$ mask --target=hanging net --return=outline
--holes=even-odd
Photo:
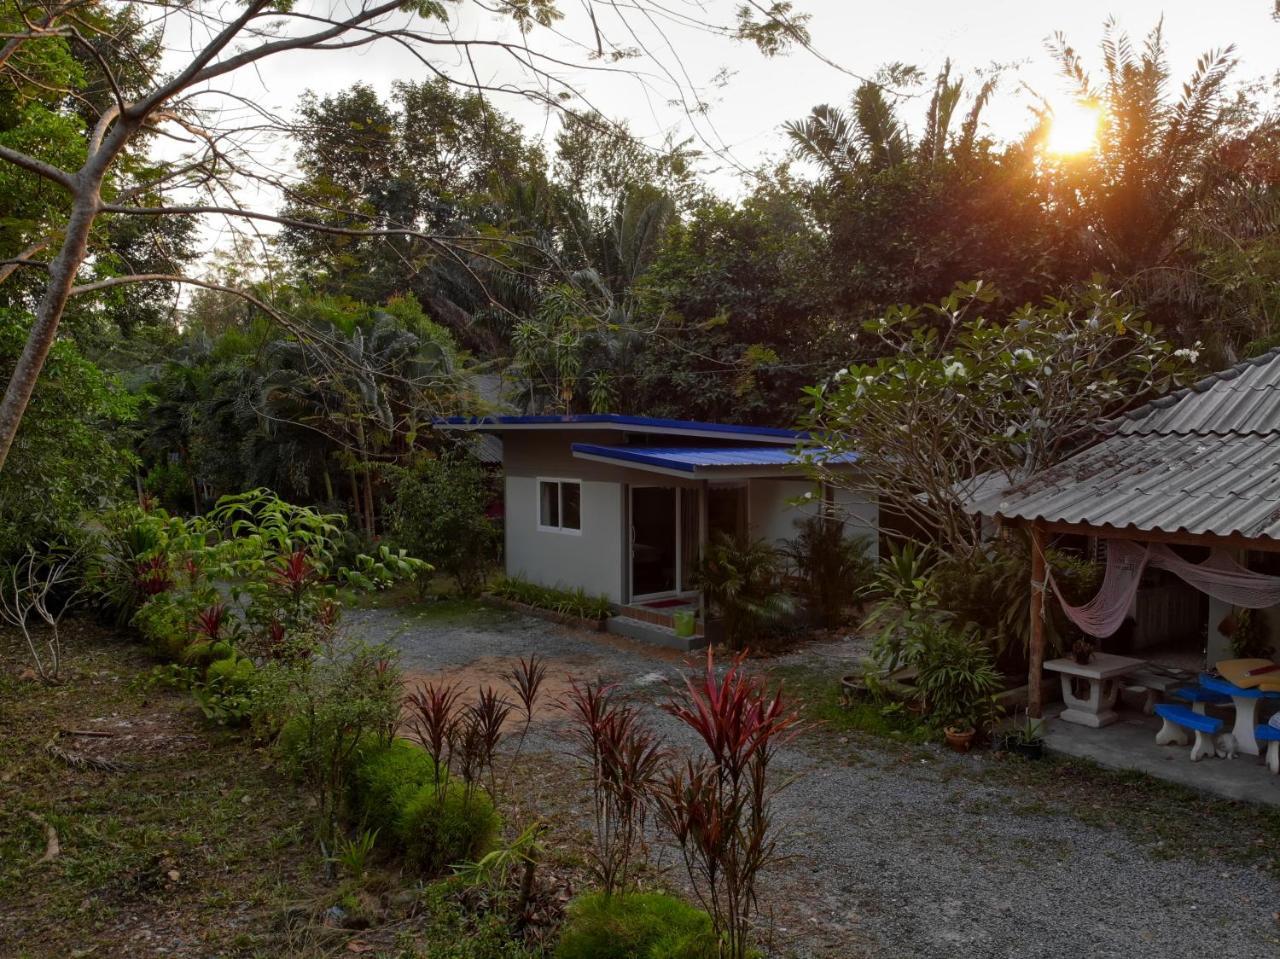
[[[1047,580],[1067,617],[1085,633],[1100,639],[1115,634],[1129,614],[1143,573],[1149,565],[1172,573],[1196,589],[1233,606],[1247,608],[1265,608],[1280,605],[1280,577],[1255,573],[1242,566],[1226,551],[1217,548],[1201,563],[1188,562],[1163,543],[1143,545],[1123,540],[1107,540],[1107,563],[1100,591],[1084,605],[1074,606],[1068,603],[1049,572]]]

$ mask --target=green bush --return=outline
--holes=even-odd
[[[147,642],[154,654],[166,661],[180,661],[191,641],[190,618],[183,605],[161,595],[142,606],[133,617],[133,623]]]
[[[539,585],[518,577],[503,577],[490,589],[494,596],[565,615],[593,621],[608,617],[612,612],[612,605],[606,597],[591,595],[581,588],[570,590]]]
[[[868,586],[874,574],[874,565],[867,552],[867,545],[863,540],[846,537],[843,523],[834,517],[814,516],[803,522],[795,539],[783,545],[781,551],[803,583],[804,593],[810,610],[825,627],[836,626],[841,622],[847,609]]]
[[[460,781],[445,782],[443,794],[436,786],[436,765],[422,748],[406,739],[396,739],[387,744],[359,750],[349,775],[351,813],[385,840],[394,839],[407,860],[427,874],[436,874],[453,864],[480,859],[493,846],[502,822],[488,793],[477,786],[469,792]],[[305,738],[295,719],[283,729],[279,741],[283,752],[291,749]]]
[[[559,945],[555,953],[556,959],[712,959],[717,953],[710,917],[706,913],[675,897],[657,893],[618,894],[608,898],[599,892],[575,899],[570,905]]]
[[[206,672],[206,682],[210,684],[218,684],[227,689],[238,691],[245,691],[253,685],[256,671],[252,660],[233,655],[214,660],[210,663]]]
[[[460,782],[452,781],[447,784],[442,796],[433,784],[422,785],[399,812],[396,833],[407,859],[427,874],[436,874],[451,865],[478,860],[493,847],[501,829],[501,820],[488,793],[477,786],[469,792]]]
[[[381,835],[390,836],[397,829],[400,814],[422,786],[435,782],[435,764],[425,750],[408,740],[397,738],[386,745],[363,751],[356,759],[351,774],[351,806],[361,814],[367,827],[379,830]]]
[[[493,482],[480,463],[469,455],[456,454],[420,460],[411,469],[394,469],[394,504],[391,511],[391,527],[398,543],[411,553],[450,575],[463,595],[474,596],[480,592],[498,560],[501,531],[498,525],[486,515],[486,509],[495,496]]]

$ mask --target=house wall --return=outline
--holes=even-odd
[[[506,572],[551,587],[580,588],[620,604],[628,599],[627,515],[626,484],[697,487],[698,483],[574,458],[571,443],[596,443],[609,446],[617,442],[616,432],[564,431],[507,432],[504,437]],[[582,483],[581,534],[538,530],[538,478],[575,479]]]
[[[818,512],[820,504],[813,483],[806,480],[778,479],[754,479],[749,482],[749,517],[753,536],[763,538],[775,544],[794,539],[798,532],[798,525]],[[831,489],[832,504],[846,526],[846,535],[866,542],[869,556],[875,558],[877,550],[879,519],[877,503],[845,489]],[[808,492],[815,492],[814,498],[800,505],[793,505],[792,501]]]

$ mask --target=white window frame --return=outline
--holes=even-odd
[[[537,476],[535,487],[535,518],[538,531],[568,535],[581,536],[583,519],[582,514],[583,501],[582,496],[582,489],[583,483],[581,479],[566,477],[551,477]],[[567,528],[562,525],[555,526],[543,525],[541,511],[542,498],[541,489],[543,483],[557,483],[557,515],[562,521],[564,516],[563,501],[563,484],[573,484],[577,486],[579,491],[579,528]]]

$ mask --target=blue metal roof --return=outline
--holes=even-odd
[[[576,443],[571,448],[575,454],[694,474],[704,470],[786,467],[801,464],[821,451],[816,449],[797,452],[794,448],[768,447],[693,448],[685,447],[642,447],[610,446]],[[825,465],[851,465],[857,461],[856,453],[847,453],[822,460]]]
[[[528,427],[591,426],[640,432],[668,432],[728,435],[774,442],[783,441],[790,442],[808,438],[808,434],[787,429],[611,414],[568,414],[564,415],[535,415],[437,418],[434,422],[437,426],[447,428],[476,429],[511,427],[517,428]]]

